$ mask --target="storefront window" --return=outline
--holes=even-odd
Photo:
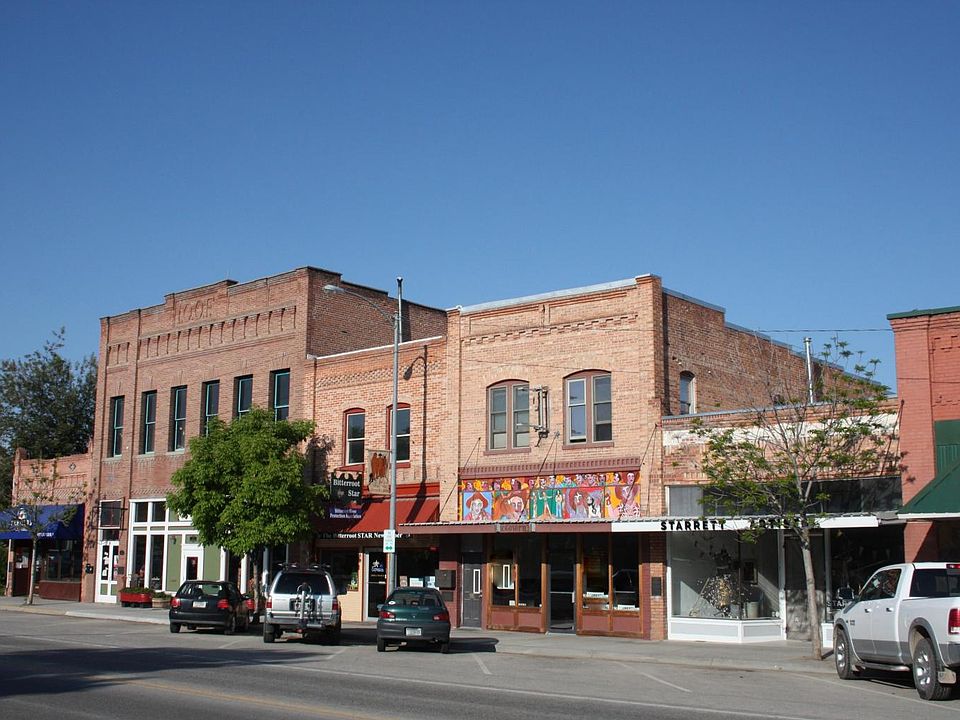
[[[779,577],[776,533],[766,533],[754,543],[743,541],[737,532],[694,533],[673,533],[670,538],[670,545],[672,616],[741,620],[779,617]]]
[[[635,610],[639,608],[639,560],[638,541],[635,536],[613,536],[611,543],[611,563],[613,571],[612,580],[614,599],[614,609],[623,610]]]
[[[405,549],[397,553],[397,568],[398,582],[400,586],[417,587],[435,587],[436,572],[439,565],[439,556],[436,549],[422,548]]]
[[[158,591],[162,588],[163,576],[163,566],[165,535],[159,534],[151,535],[151,554],[149,587]]]
[[[335,550],[337,549],[325,549],[323,553],[323,561],[329,568],[339,593],[352,590],[357,590],[359,586],[359,553],[354,549]]]
[[[134,574],[132,581],[132,585],[136,587],[143,587],[145,584],[144,580],[145,576],[147,536],[143,535],[135,535],[133,538],[133,562],[132,567]]]
[[[515,593],[513,548],[509,538],[496,536],[489,566],[490,578],[490,583],[492,590],[492,605],[511,606],[515,604]]]
[[[44,579],[51,581],[80,580],[82,575],[82,543],[78,541],[59,541],[45,551],[45,560]]]
[[[587,609],[609,609],[609,563],[608,544],[609,540],[607,535],[584,535],[582,541],[582,569],[583,591],[583,607]]]
[[[497,536],[494,541],[494,546],[489,567],[493,605],[539,608],[542,604],[542,543],[540,537],[511,537]]]
[[[519,585],[517,590],[518,604],[523,607],[540,607],[542,586],[541,579],[541,543],[539,537],[525,537],[517,541],[517,566]]]

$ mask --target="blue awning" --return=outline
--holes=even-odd
[[[84,504],[76,505],[46,505],[41,507],[37,522],[45,528],[38,536],[45,539],[70,540],[83,540]],[[0,540],[30,540],[31,534],[25,529],[20,529],[16,527],[7,527],[0,535]],[[4,526],[17,524],[17,518],[24,516],[14,507],[0,513],[0,521]],[[75,508],[75,512],[65,525],[62,520],[71,508]],[[9,522],[9,518],[13,518],[13,523]]]

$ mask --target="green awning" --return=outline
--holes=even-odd
[[[960,462],[955,462],[940,473],[898,512],[898,517],[907,520],[928,520],[956,518],[960,518]]]

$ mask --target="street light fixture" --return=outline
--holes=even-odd
[[[373,308],[385,319],[393,325],[394,336],[393,343],[393,395],[391,415],[390,455],[391,459],[390,480],[389,523],[388,531],[385,535],[386,541],[388,535],[391,542],[388,549],[385,541],[385,551],[387,563],[387,597],[396,587],[397,574],[396,559],[396,507],[397,485],[397,420],[399,361],[399,345],[402,332],[402,277],[397,277],[397,310],[393,315],[389,314],[366,297],[358,293],[339,286],[328,284],[324,286],[323,291],[329,294],[345,294],[358,298]]]

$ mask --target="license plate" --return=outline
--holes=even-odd
[[[196,601],[192,604],[194,608],[205,608],[207,604],[206,601]]]
[[[422,628],[413,628],[409,627],[405,629],[405,636],[422,636]]]

